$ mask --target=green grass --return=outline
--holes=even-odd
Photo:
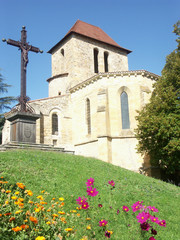
[[[86,196],[86,180],[91,177],[95,179],[95,186],[100,193],[96,197],[92,198],[93,203],[90,203],[94,206],[100,203],[104,206],[92,215],[91,218],[98,221],[104,218],[108,221],[108,230],[114,231],[111,239],[118,240],[149,239],[146,234],[143,238],[140,234],[139,225],[136,220],[136,217],[132,215],[131,208],[128,215],[121,211],[117,216],[117,209],[121,209],[124,204],[130,208],[133,203],[142,200],[145,205],[155,206],[160,211],[156,214],[160,219],[165,219],[167,223],[167,227],[158,227],[158,235],[154,237],[158,240],[176,240],[180,239],[179,227],[180,217],[179,202],[180,204],[180,190],[177,186],[163,182],[159,180],[144,176],[130,171],[101,161],[96,159],[50,152],[32,151],[9,151],[0,153],[0,176],[5,177],[8,181],[13,183],[20,182],[24,183],[27,189],[33,190],[34,196],[39,195],[41,190],[48,191],[47,199],[50,203],[52,197],[58,198],[63,196],[65,200],[65,211],[77,208],[76,199],[80,196]],[[76,237],[72,238],[80,240],[86,232],[86,225],[78,226]],[[114,180],[116,184],[114,189],[110,191],[110,186],[107,184],[109,180]],[[96,238],[96,236],[92,239],[100,240],[106,238]],[[92,223],[93,228],[100,228],[96,226]],[[131,226],[127,227],[128,223]]]

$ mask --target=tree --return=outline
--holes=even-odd
[[[8,106],[14,101],[16,101],[16,98],[9,96],[11,97],[7,97],[8,96],[4,97],[0,97],[0,142],[1,144],[2,134],[2,130],[5,120],[3,113],[2,113],[4,109],[6,109],[10,110],[11,108]],[[8,92],[8,87],[10,87],[10,85],[9,85],[5,83],[4,84],[4,80],[0,72],[0,96],[3,92],[4,93]]]
[[[138,124],[136,131],[136,136],[139,142],[137,148],[138,152],[148,154],[150,158],[151,165],[155,166],[159,166],[163,173],[165,173],[166,178],[178,181],[177,179],[180,171],[180,36],[180,20],[174,26],[174,32],[178,37],[177,41],[179,47],[166,57],[166,63],[162,71],[162,75],[157,81],[154,85],[154,90],[150,99],[150,102],[140,111],[138,116],[136,117]]]

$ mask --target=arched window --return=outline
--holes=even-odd
[[[104,52],[104,71],[107,72],[108,72],[108,52]]]
[[[120,97],[121,101],[121,111],[122,125],[122,129],[128,129],[130,128],[129,113],[128,98],[128,97],[127,93],[123,91]]]
[[[64,49],[61,49],[61,53],[63,57],[64,55]]]
[[[52,113],[52,135],[58,135],[58,116],[55,112],[53,115]]]
[[[91,134],[91,120],[90,105],[90,101],[87,97],[86,102],[86,115],[87,129],[87,133],[90,134]]]
[[[98,73],[98,50],[96,47],[94,50],[94,72],[97,73]]]

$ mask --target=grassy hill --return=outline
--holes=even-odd
[[[136,217],[138,213],[132,213],[131,206],[138,201],[142,201],[145,206],[155,206],[160,212],[156,213],[152,213],[160,219],[165,219],[166,223],[166,228],[158,225],[156,229],[158,233],[153,237],[157,240],[176,240],[180,239],[179,225],[180,219],[180,212],[179,208],[180,198],[180,191],[179,187],[148,177],[121,168],[101,161],[96,159],[50,152],[32,151],[12,151],[0,153],[0,177],[3,176],[9,183],[16,183],[18,182],[26,184],[26,189],[30,189],[34,193],[32,197],[33,201],[37,201],[37,196],[42,195],[41,191],[45,190],[44,197],[47,203],[47,209],[52,203],[52,198],[59,199],[60,197],[64,199],[63,211],[67,213],[66,218],[70,220],[66,224],[66,228],[73,228],[75,232],[68,232],[64,238],[60,236],[56,238],[48,237],[48,228],[45,239],[91,239],[97,240],[106,239],[103,231],[108,230],[113,232],[110,239],[119,240],[148,239],[153,235],[146,231],[141,231],[140,225],[137,221]],[[94,178],[94,186],[99,193],[96,197],[88,197],[90,208],[87,210],[81,210],[77,213],[75,213],[77,205],[76,200],[78,197],[87,196],[86,189],[86,183],[88,178]],[[108,222],[108,226],[104,227],[99,227],[99,221],[105,218]],[[20,237],[20,233],[13,233],[17,237],[12,239],[27,239],[25,238]],[[125,212],[121,209],[124,205],[129,207],[129,212]],[[111,180],[115,182],[114,188],[107,182]],[[0,215],[3,210],[2,202],[0,208]],[[40,229],[38,234],[43,234]],[[97,206],[102,203],[102,207]],[[79,214],[79,219],[75,214]],[[91,221],[86,219],[91,217]],[[36,239],[32,237],[28,239]]]

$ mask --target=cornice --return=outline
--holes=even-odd
[[[125,76],[133,76],[137,77],[139,75],[149,78],[156,81],[160,76],[145,70],[134,70],[130,71],[121,71],[115,72],[99,73],[74,86],[75,87],[70,88],[70,93],[76,92],[76,91],[85,87],[95,82],[104,77],[110,78],[111,77],[116,78],[118,76],[124,77]]]

